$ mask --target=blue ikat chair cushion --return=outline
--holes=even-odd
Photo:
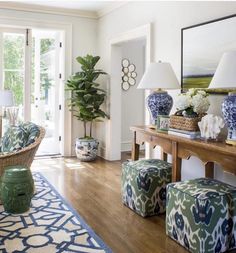
[[[40,133],[40,129],[39,128],[36,124],[29,122],[25,123],[23,123],[17,126],[12,126],[8,128],[3,137],[1,140],[1,152],[4,153],[14,152],[26,147],[33,143],[38,137]]]
[[[27,143],[26,141],[26,146],[28,146],[33,143],[34,143],[37,138],[38,138],[40,134],[40,130],[38,126],[36,124],[29,122],[25,122],[27,123],[23,123],[22,126],[27,132],[28,134]]]
[[[21,126],[12,126],[14,127],[9,127],[5,133],[2,139],[2,152],[11,152],[16,151],[21,149],[26,146],[28,136],[27,131]]]

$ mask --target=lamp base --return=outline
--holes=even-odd
[[[153,124],[155,125],[155,120],[156,120],[158,115],[169,115],[173,105],[173,100],[171,96],[165,91],[161,91],[160,90],[152,92],[149,96],[148,96],[146,101],[147,105],[148,108],[151,115],[152,123]]]
[[[228,129],[228,134],[227,138],[226,143],[232,145],[236,145],[236,105],[236,94],[234,93],[229,93],[229,94],[224,100],[222,104],[222,113],[226,124]]]
[[[227,144],[231,145],[236,146],[236,140],[227,140],[229,139],[225,140],[226,144]]]

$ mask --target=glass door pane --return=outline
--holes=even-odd
[[[39,149],[38,155],[56,154],[60,154],[59,133],[59,81],[58,64],[59,66],[58,53],[59,45],[57,33],[52,31],[33,30],[32,67],[31,98],[31,117],[32,121],[42,126],[46,129],[46,135]]]
[[[20,120],[24,120],[24,112],[23,108],[24,100],[24,82],[25,60],[25,33],[4,32],[2,37],[3,41],[3,50],[2,48],[3,54],[3,88],[7,90],[12,90],[14,95],[15,101],[15,106],[19,107],[19,116]]]

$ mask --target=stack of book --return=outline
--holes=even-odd
[[[168,133],[169,134],[178,136],[187,138],[192,139],[196,139],[201,137],[200,131],[195,132],[191,131],[179,130],[180,129],[169,128]]]

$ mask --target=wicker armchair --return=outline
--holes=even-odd
[[[39,136],[36,140],[35,142],[24,148],[16,152],[12,152],[7,154],[1,155],[0,156],[0,177],[1,177],[4,171],[4,168],[8,166],[19,165],[27,166],[29,169],[34,159],[36,153],[41,142],[45,135],[45,129],[41,127],[40,128],[40,132]]]

